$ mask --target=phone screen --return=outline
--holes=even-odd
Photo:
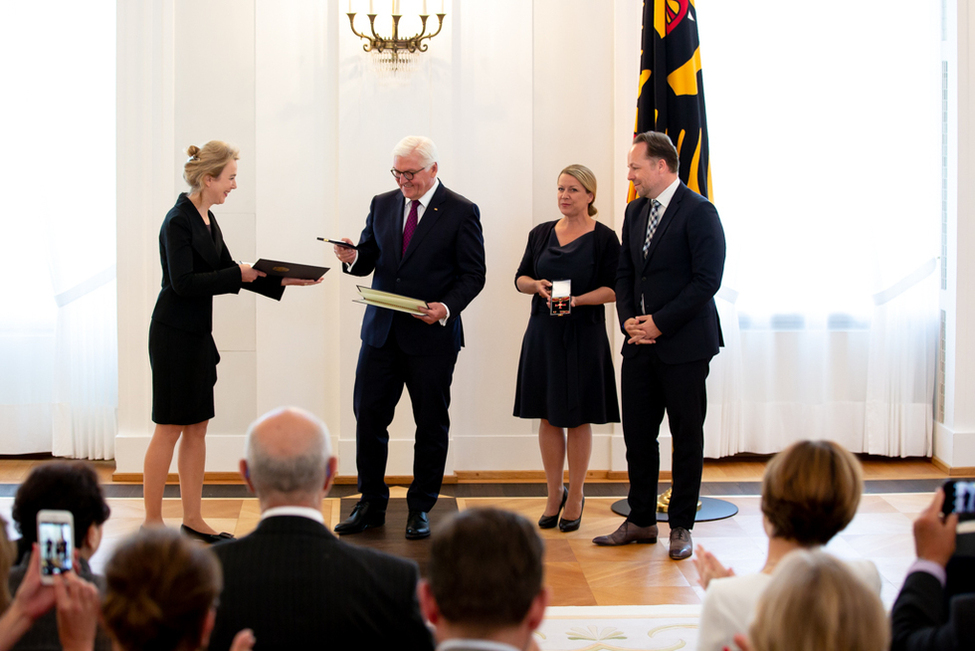
[[[41,576],[51,576],[72,570],[73,546],[72,525],[67,522],[38,521],[38,539],[41,556]]]

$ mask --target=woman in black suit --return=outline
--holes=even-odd
[[[515,285],[521,293],[533,294],[531,315],[521,349],[514,412],[515,416],[540,419],[539,443],[548,486],[548,501],[538,527],[573,531],[579,528],[584,504],[583,487],[590,457],[592,438],[591,423],[619,422],[619,411],[612,358],[606,331],[604,304],[615,301],[614,285],[620,245],[614,230],[594,220],[596,180],[592,172],[582,165],[569,165],[558,176],[558,206],[563,218],[541,224],[531,231],[525,253],[516,275]],[[571,280],[571,313],[562,317],[550,315],[552,280]],[[569,469],[569,490],[563,486],[563,469],[567,456]]]
[[[214,415],[213,389],[219,356],[212,337],[212,297],[217,294],[237,293],[243,288],[279,300],[286,285],[310,285],[321,281],[269,278],[247,264],[235,262],[225,244],[219,227],[209,207],[223,203],[236,185],[238,150],[221,141],[211,141],[201,148],[190,145],[183,175],[191,191],[181,194],[163,222],[159,237],[163,284],[153,312],[149,332],[149,350],[153,390],[152,419],[156,425],[144,461],[144,498],[147,526],[162,524],[162,496],[176,442],[182,437],[178,458],[178,465],[183,516],[182,532],[210,543],[233,536],[216,532],[202,518],[201,510],[206,451],[205,438],[208,422]]]

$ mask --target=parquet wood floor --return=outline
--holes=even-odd
[[[558,529],[539,531],[546,544],[547,583],[553,588],[553,606],[685,604],[699,604],[704,592],[697,584],[697,574],[692,561],[672,562],[667,555],[668,527],[662,523],[658,544],[603,549],[590,543],[594,536],[614,531],[622,519],[610,510],[611,504],[626,494],[626,483],[587,483],[587,499],[581,530],[563,535]],[[875,562],[883,580],[882,599],[889,608],[914,557],[912,521],[930,500],[933,489],[946,475],[925,460],[883,460],[864,458],[868,486],[855,520],[828,545],[830,551],[843,558],[869,558]],[[705,546],[740,574],[759,570],[763,563],[767,545],[759,509],[758,487],[767,457],[707,461],[705,472],[705,494],[723,497],[740,508],[737,516],[726,520],[697,524],[693,532],[695,546]],[[519,512],[534,522],[544,509],[544,486],[535,484],[459,484],[445,487],[445,493],[431,515],[433,528],[453,511],[490,505]],[[103,543],[91,563],[98,572],[119,540],[138,529],[144,515],[140,487],[112,483],[113,462],[97,462],[98,474],[105,484],[112,515],[105,527]],[[244,536],[257,525],[260,515],[258,504],[241,486],[205,487],[204,515],[216,529]],[[353,544],[369,546],[416,560],[424,571],[430,541],[406,541],[403,535],[406,520],[405,487],[393,487],[386,526],[343,539]],[[8,522],[16,484],[42,459],[4,459],[0,461],[0,513]],[[324,518],[330,527],[348,515],[355,502],[354,487],[337,486],[323,504]],[[163,514],[170,526],[179,526],[181,510],[175,487],[170,487]]]

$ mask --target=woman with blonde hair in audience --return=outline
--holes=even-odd
[[[699,651],[719,651],[732,645],[734,635],[746,630],[754,615],[756,604],[771,580],[771,575],[780,561],[797,550],[817,549],[826,544],[849,524],[856,513],[863,487],[862,471],[859,461],[846,449],[833,441],[798,441],[776,455],[768,464],[763,478],[761,506],[765,531],[769,538],[767,559],[760,573],[736,576],[731,568],[726,568],[700,544],[694,559],[699,575],[699,582],[707,590],[702,607],[698,645]],[[875,594],[879,594],[881,586],[879,572],[870,560],[849,561],[850,570]]]
[[[789,555],[774,573],[759,602],[756,616],[747,635],[735,635],[735,643],[744,651],[886,651],[890,638],[889,625],[879,596],[852,573],[848,565],[821,551],[799,550]]]
[[[111,557],[105,569],[107,590],[102,609],[104,622],[112,636],[116,651],[189,651],[206,648],[215,621],[216,603],[223,585],[219,563],[211,550],[166,528],[147,528],[122,542]],[[250,630],[246,629],[236,635],[230,651],[243,651],[253,647],[254,639]]]

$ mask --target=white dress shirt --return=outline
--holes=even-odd
[[[324,518],[321,511],[309,507],[293,506],[282,506],[270,508],[262,512],[261,517],[262,521],[267,518],[279,516],[293,516],[304,517],[318,522],[323,525],[325,524]]]
[[[661,216],[665,213],[667,208],[680,184],[680,179],[676,179],[655,198],[657,202],[661,204],[659,211]]]

